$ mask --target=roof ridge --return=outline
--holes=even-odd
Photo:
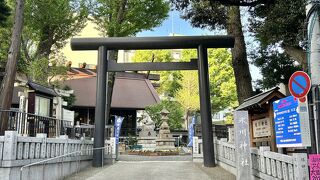
[[[280,88],[278,87],[274,87],[266,91],[255,95],[244,100],[244,102],[251,100],[262,95],[267,93],[271,91],[277,90]]]

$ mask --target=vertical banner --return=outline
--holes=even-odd
[[[319,180],[320,178],[320,155],[318,154],[310,154],[309,157],[310,174],[310,180]]]
[[[189,138],[189,142],[187,146],[188,147],[192,147],[193,145],[194,130],[194,126],[196,118],[195,114],[192,119],[192,121],[189,126],[189,130],[188,134]]]
[[[119,116],[115,116],[115,122],[114,126],[115,132],[114,130],[115,134],[115,136],[114,134],[116,140],[116,144],[120,143],[119,142],[119,138],[121,127],[124,117]]]
[[[251,159],[250,144],[249,123],[248,111],[235,111],[234,116],[235,136],[235,143],[237,158],[237,176],[237,180],[247,179],[251,179]]]

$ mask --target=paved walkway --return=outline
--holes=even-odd
[[[90,168],[72,177],[68,178],[70,180],[78,180],[82,179],[91,180],[101,180],[105,179],[112,180],[210,180],[214,179],[221,180],[234,180],[236,177],[223,169],[219,167],[211,168],[205,168],[199,163],[195,163],[187,161],[120,161],[112,165],[101,168]]]

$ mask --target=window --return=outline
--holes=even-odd
[[[36,96],[35,99],[35,114],[37,115],[44,116],[48,116],[46,117],[50,116],[50,99],[38,96]]]

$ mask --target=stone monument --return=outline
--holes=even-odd
[[[175,148],[174,144],[175,140],[172,136],[169,126],[167,122],[169,118],[168,117],[169,111],[165,109],[163,109],[160,113],[162,117],[162,123],[160,127],[158,138],[156,140],[156,150],[171,150],[175,149]]]
[[[141,125],[141,127],[140,125],[141,131],[139,132],[139,136],[137,139],[138,142],[137,143],[138,145],[142,145],[142,150],[155,150],[156,146],[156,133],[154,129],[155,129],[155,124],[151,119],[148,114],[143,114],[142,116],[142,120],[140,121]]]

